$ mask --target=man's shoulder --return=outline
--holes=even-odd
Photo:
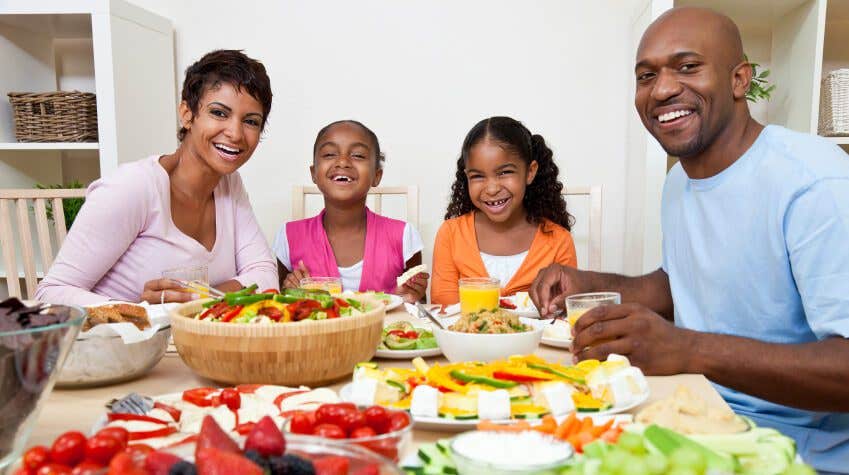
[[[798,132],[780,126],[770,125],[762,132],[768,134],[765,143],[765,151],[769,156],[769,160],[763,163],[763,171],[770,173],[782,181],[791,181],[801,186],[807,186],[822,179],[835,178],[842,178],[849,179],[849,155],[838,146],[825,138],[811,134]]]

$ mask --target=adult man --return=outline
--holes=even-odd
[[[554,265],[542,271],[532,285],[531,296],[545,315],[557,309],[567,294],[608,289],[621,291],[625,305],[598,308],[583,315],[575,326],[573,351],[578,359],[603,358],[610,353],[625,354],[648,374],[705,373],[735,411],[795,438],[803,458],[819,470],[849,473],[849,355],[849,209],[849,157],[827,141],[774,126],[763,127],[751,118],[745,97],[753,73],[743,54],[739,31],[729,18],[706,9],[678,8],[665,13],[646,30],[637,51],[635,105],[644,125],[668,153],[681,159],[666,179],[662,202],[663,268],[641,277],[629,277],[580,271]]]

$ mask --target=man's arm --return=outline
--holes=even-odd
[[[603,291],[615,291],[621,294],[623,302],[640,304],[672,321],[674,308],[667,274],[661,269],[641,276],[631,277],[615,274],[583,271],[567,266],[552,264],[539,273],[530,288],[530,296],[544,317],[563,307],[566,296],[579,293]]]

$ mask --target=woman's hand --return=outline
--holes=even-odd
[[[287,275],[283,283],[283,288],[299,288],[301,279],[311,276],[303,261],[299,261],[298,265]]]
[[[140,302],[145,301],[151,304],[156,304],[176,302],[180,303],[198,299],[199,295],[192,292],[188,292],[178,284],[168,279],[154,279],[145,283],[144,288],[140,297]]]
[[[403,298],[408,303],[415,303],[420,301],[425,297],[428,285],[429,273],[418,273],[401,286],[396,289],[395,293]]]

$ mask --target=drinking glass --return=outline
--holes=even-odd
[[[486,277],[487,278],[463,278],[459,280],[459,296],[462,315],[479,312],[483,310],[489,310],[493,311],[499,308],[500,290],[500,283],[499,279]]]
[[[596,307],[606,305],[615,305],[621,303],[621,295],[616,292],[595,292],[593,293],[575,294],[566,298],[566,303],[567,315],[566,319],[570,327],[574,327],[575,324],[580,317],[589,310]]]

